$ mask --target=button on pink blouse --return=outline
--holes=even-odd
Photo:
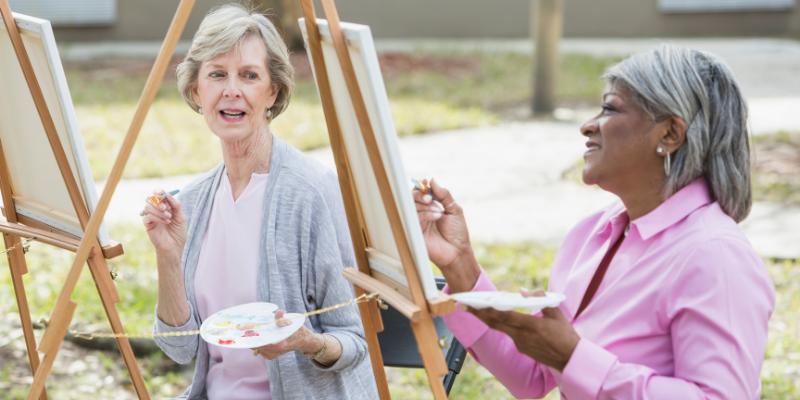
[[[478,362],[488,369],[516,398],[541,398],[558,386],[564,399],[759,399],[761,391],[759,374],[766,348],[768,323],[774,304],[774,286],[762,262],[737,225],[710,197],[705,179],[700,178],[674,195],[652,212],[632,222],[629,233],[616,254],[593,300],[578,318],[573,319],[596,269],[612,242],[624,228],[628,218],[623,204],[619,201],[578,224],[565,239],[553,264],[548,291],[565,293],[567,299],[559,306],[581,338],[562,374],[519,353],[509,336],[489,328],[471,314],[459,311],[444,316],[445,322]],[[497,290],[483,272],[473,291]]]
[[[251,179],[244,191],[235,202],[227,173],[223,172],[214,199],[202,245],[195,277],[195,293],[198,313],[202,322],[216,312],[238,305],[257,302],[257,279],[262,208],[268,174],[252,174]],[[271,399],[266,361],[262,356],[254,356],[251,349],[229,349],[209,344],[210,368],[206,377],[206,388],[209,399]]]

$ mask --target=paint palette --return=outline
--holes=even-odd
[[[285,327],[278,327],[273,321],[278,307],[273,303],[256,302],[232,307],[213,314],[204,321],[201,326],[201,337],[208,343],[222,347],[236,349],[248,349],[281,342],[290,336],[302,327],[305,319],[302,314],[286,313],[285,317],[294,319],[288,321],[292,324]]]
[[[449,295],[453,300],[467,305],[476,309],[481,309],[490,307],[500,311],[509,311],[518,308],[528,309],[532,312],[538,311],[544,308],[552,307],[556,307],[567,298],[561,293],[547,292],[545,297],[524,297],[519,293],[515,293],[491,291],[478,292],[464,292]]]

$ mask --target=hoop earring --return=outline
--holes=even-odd
[[[198,113],[201,115],[203,115],[203,112],[201,107],[198,107]]]
[[[666,154],[664,167],[666,175],[668,176],[670,175],[671,167],[671,161],[670,154],[668,151]]]

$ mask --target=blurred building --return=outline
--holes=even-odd
[[[800,14],[794,0],[564,0],[564,35],[568,37],[646,37],[691,36],[800,36]],[[521,38],[530,36],[531,0],[336,0],[341,20],[371,25],[375,37],[384,38]],[[178,0],[10,0],[11,10],[52,20],[58,41],[147,40],[162,40],[177,7]],[[198,0],[184,33],[184,38],[191,38],[205,13],[221,0]],[[265,0],[264,3],[289,0]]]

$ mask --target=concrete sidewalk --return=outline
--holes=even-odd
[[[400,148],[407,176],[420,178],[433,176],[444,186],[451,190],[455,198],[465,210],[472,240],[483,242],[506,242],[534,241],[558,246],[567,232],[581,219],[617,199],[609,193],[562,178],[564,172],[580,160],[585,149],[585,139],[579,133],[577,124],[533,122],[429,134],[400,139]],[[770,203],[755,203],[751,216],[740,225],[756,249],[762,256],[774,258],[800,258],[800,208],[789,208]],[[108,209],[107,222],[140,222],[139,212],[145,196],[158,186],[168,190],[182,187],[197,175],[159,179],[122,180]],[[330,147],[306,153],[335,171]]]

